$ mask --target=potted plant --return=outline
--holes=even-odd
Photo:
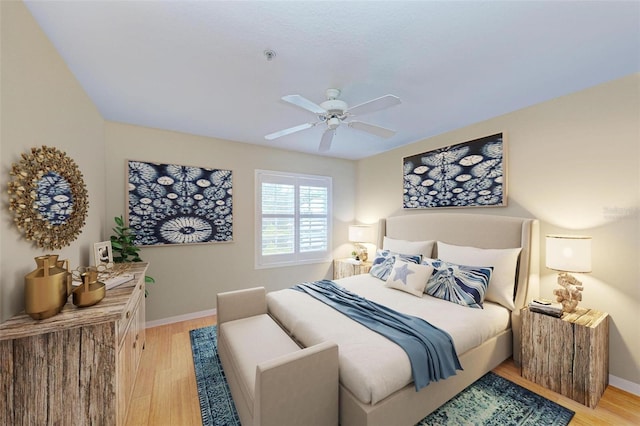
[[[131,228],[126,227],[122,215],[118,217],[114,217],[114,219],[116,226],[112,229],[115,234],[110,237],[113,254],[113,259],[114,263],[143,262],[139,255],[140,248],[134,245],[135,234]],[[155,283],[155,279],[149,276],[145,276],[145,284]],[[147,296],[147,291],[145,288],[145,296]]]

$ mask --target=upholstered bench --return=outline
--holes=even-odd
[[[338,425],[339,378],[338,373],[338,349],[336,343],[326,342],[306,348],[300,348],[278,324],[267,314],[266,291],[263,287],[217,294],[218,352],[242,426]]]

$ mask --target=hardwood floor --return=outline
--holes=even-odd
[[[127,426],[147,425],[160,426],[181,426],[202,425],[189,336],[189,330],[215,324],[217,319],[213,316],[146,329],[146,344],[134,390],[131,405],[126,422]],[[570,425],[640,425],[640,397],[609,386],[595,409],[591,409],[563,396],[523,379],[511,359],[507,360],[495,369],[494,372],[524,387],[576,412]]]
[[[596,407],[592,409],[560,394],[546,389],[521,377],[519,367],[518,369],[510,358],[493,370],[497,374],[552,401],[572,410],[576,413],[570,424],[575,426],[590,425],[640,425],[640,397],[614,387],[608,386]]]
[[[160,426],[189,426],[202,424],[193,363],[189,333],[190,330],[215,324],[217,319],[213,316],[146,329],[146,342],[126,422],[127,426],[147,425]]]

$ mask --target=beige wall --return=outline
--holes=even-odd
[[[157,280],[150,286],[147,301],[147,320],[151,321],[215,308],[215,296],[218,292],[263,285],[269,290],[284,288],[302,281],[331,277],[330,263],[258,270],[254,269],[254,173],[256,169],[264,169],[331,176],[333,180],[333,194],[334,222],[333,245],[346,256],[347,227],[355,217],[354,200],[355,162],[328,158],[252,145],[116,123],[106,122],[106,160],[108,180],[107,203],[108,226],[112,225],[112,218],[125,212],[125,187],[126,159],[175,164],[228,169],[233,171],[233,193],[234,243],[148,247],[142,248],[141,257],[150,263],[149,274]]]
[[[366,223],[374,222],[381,216],[419,213],[414,210],[402,211],[402,157],[500,132],[505,133],[508,146],[508,206],[501,208],[451,209],[446,211],[537,217],[541,224],[541,296],[552,298],[556,275],[544,266],[544,235],[551,233],[587,234],[593,236],[593,273],[576,275],[584,282],[583,305],[610,313],[610,373],[640,386],[640,342],[638,331],[640,314],[640,73],[631,76],[402,147],[358,162],[357,201],[357,219]]]
[[[24,240],[13,224],[13,215],[8,211],[6,191],[11,164],[20,160],[20,155],[32,147],[44,145],[56,147],[75,160],[84,175],[90,202],[86,224],[80,236],[69,247],[56,251],[64,258],[69,258],[73,267],[83,264],[88,264],[93,243],[99,241],[105,213],[104,185],[105,181],[103,119],[22,2],[10,2],[0,1],[1,21],[0,140],[0,186],[3,198],[0,216],[0,321],[4,321],[24,308],[23,276],[35,268],[34,257],[46,253]]]

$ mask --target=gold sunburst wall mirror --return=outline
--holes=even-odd
[[[8,186],[9,200],[9,209],[13,212],[15,225],[24,235],[25,239],[33,241],[38,247],[45,249],[60,249],[68,245],[78,237],[85,223],[88,207],[88,195],[82,174],[74,161],[64,152],[52,147],[43,146],[38,148],[32,148],[30,152],[23,153],[20,161],[12,165]]]

